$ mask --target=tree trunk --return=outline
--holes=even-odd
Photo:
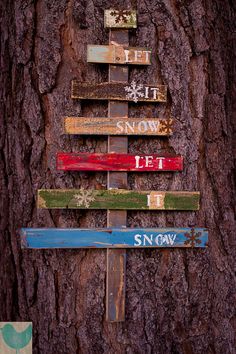
[[[142,0],[138,1],[64,0],[53,1],[1,0],[1,123],[0,154],[1,203],[0,272],[0,321],[32,321],[34,332],[34,353],[50,354],[97,353],[204,353],[236,353],[235,282],[236,233],[235,216],[235,141],[233,137],[236,127],[235,113],[236,73],[236,6],[233,0]],[[107,173],[61,172],[56,170],[55,157],[57,152],[107,152],[107,137],[93,137],[67,136],[63,134],[63,118],[68,115],[107,116],[107,102],[71,100],[71,79],[94,82],[108,81],[108,65],[86,64],[86,44],[108,44],[108,32],[103,25],[103,10],[121,7],[138,8],[138,29],[130,31],[130,45],[152,48],[152,65],[147,67],[130,67],[130,80],[168,85],[168,103],[129,104],[129,117],[174,117],[177,129],[172,137],[129,138],[129,153],[157,153],[164,151],[182,155],[186,161],[183,173],[128,173],[129,189],[148,190],[185,190],[201,192],[200,212],[128,212],[128,227],[207,227],[209,231],[209,247],[205,250],[194,249],[152,250],[127,250],[126,319],[125,323],[106,323],[105,315],[106,250],[21,250],[18,231],[19,227],[106,227],[106,211],[52,210],[36,210],[36,191],[41,188],[107,188]]]

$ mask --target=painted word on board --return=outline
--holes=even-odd
[[[157,191],[137,191],[120,189],[100,190],[68,189],[42,189],[38,191],[38,208],[55,209],[93,209],[130,210],[199,210],[199,204],[200,192],[170,191],[172,192]]]
[[[92,135],[159,135],[172,135],[174,127],[173,120],[174,119],[168,118],[111,118],[104,117],[100,118],[94,117],[90,118],[86,117],[66,117],[64,122],[65,128],[65,133],[69,134]]]
[[[146,65],[150,65],[151,63],[150,61],[151,51],[147,49],[141,48],[137,48],[125,47],[114,45],[87,45],[87,62],[92,63],[97,63],[120,64],[125,64]]]
[[[72,84],[72,98],[79,99],[86,99],[109,100],[117,100],[139,102],[165,102],[167,98],[167,87],[164,85],[149,85],[138,83],[134,81],[127,85],[126,83],[105,83],[95,84],[79,82],[73,79]]]
[[[106,248],[135,248],[158,247],[205,247],[208,240],[208,233],[206,229],[200,228],[181,228],[135,229],[130,228],[90,229],[69,229],[47,228],[36,229],[34,228],[26,228],[21,230],[21,242],[22,248]]]
[[[130,154],[108,153],[103,154],[101,153],[57,153],[57,170],[65,170],[72,171],[70,170],[91,171],[163,171],[183,171],[183,158],[180,156],[166,156],[154,154],[148,154],[134,155]]]

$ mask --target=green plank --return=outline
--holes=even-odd
[[[55,209],[100,209],[129,210],[198,210],[200,194],[199,192],[192,192],[174,191],[170,192],[156,191],[134,191],[118,189],[116,190],[95,190],[73,189],[50,189],[52,190],[43,189],[38,191],[38,208]]]

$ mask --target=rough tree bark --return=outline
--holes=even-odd
[[[0,256],[0,321],[34,321],[34,353],[186,353],[236,353],[235,282],[236,230],[235,219],[235,141],[233,137],[236,127],[235,110],[236,76],[236,3],[232,0],[141,0],[137,1],[109,0],[63,0],[56,1],[1,0],[1,103],[0,174],[1,183]],[[170,138],[129,138],[129,152],[158,153],[161,149],[185,156],[184,173],[129,173],[129,188],[148,190],[201,190],[201,208],[199,212],[128,212],[128,226],[138,227],[191,226],[207,227],[209,231],[209,248],[205,250],[127,250],[126,322],[112,325],[105,321],[105,279],[106,275],[105,250],[21,251],[17,231],[18,227],[102,227],[106,225],[106,211],[36,210],[36,191],[40,188],[106,188],[107,173],[95,173],[57,172],[55,166],[55,157],[57,151],[106,152],[108,138],[68,136],[63,135],[63,117],[69,115],[104,116],[107,112],[107,102],[82,102],[70,98],[71,80],[76,78],[83,81],[107,82],[108,66],[86,64],[86,44],[108,44],[108,32],[103,25],[103,9],[119,6],[137,8],[139,17],[138,29],[130,34],[130,45],[152,48],[152,65],[144,68],[130,68],[130,79],[169,85],[168,104],[130,104],[129,116],[173,116],[176,121],[176,133]]]

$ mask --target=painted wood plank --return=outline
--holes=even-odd
[[[158,154],[140,154],[140,155],[112,153],[57,153],[57,170],[74,171],[136,171],[140,172],[147,171],[183,171],[183,158],[180,156],[166,156]]]
[[[21,244],[22,248],[44,249],[51,248],[122,248],[163,248],[178,247],[189,248],[194,247],[199,248],[206,247],[208,239],[208,231],[204,228],[149,228],[145,229],[135,228],[126,228],[88,229],[71,229],[49,228],[23,228],[20,233],[21,237]]]
[[[113,117],[115,118],[104,117],[100,118],[96,117],[91,118],[85,117],[66,117],[64,121],[64,129],[66,134],[93,135],[140,135],[142,136],[147,135],[162,136],[168,135],[172,135],[174,127],[173,119],[169,118],[121,118]]]
[[[80,82],[76,80],[72,80],[72,98],[77,99],[109,100],[133,101],[134,103],[141,102],[166,102],[167,98],[167,85],[148,85],[140,83],[133,81],[129,84],[120,82],[112,83],[114,82],[108,82],[96,84],[86,82]]]
[[[151,55],[151,50],[145,48],[135,47],[125,47],[117,45],[87,45],[87,62],[92,63],[99,63],[118,64],[122,64],[145,65],[150,65],[151,63],[150,59]]]
[[[95,209],[134,210],[198,210],[199,206],[200,192],[172,191],[134,191],[121,189],[101,190],[68,189],[42,189],[38,191],[38,208],[55,209]]]
[[[104,11],[104,27],[107,28],[135,28],[137,27],[137,22],[136,11],[134,10],[120,10],[110,9]]]
[[[126,280],[126,248],[107,248],[107,266],[106,289],[106,320],[110,322],[121,322],[125,320],[125,302]]]

